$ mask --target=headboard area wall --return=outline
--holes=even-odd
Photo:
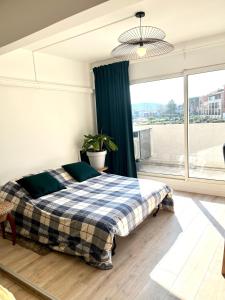
[[[81,143],[84,134],[95,131],[94,108],[89,77],[89,68],[86,64],[70,61],[64,59],[43,54],[37,55],[38,62],[36,71],[39,77],[37,82],[35,81],[30,52],[25,50],[8,54],[0,57],[0,186],[7,181],[30,173],[39,171],[50,168],[54,168],[66,163],[78,160]]]

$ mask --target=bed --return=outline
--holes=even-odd
[[[32,199],[29,195],[20,185],[15,182],[11,181],[5,184],[0,191],[0,201],[11,201],[14,205],[13,213],[16,221],[17,233],[21,235],[47,245],[51,248],[58,251],[79,256],[91,265],[104,270],[112,268],[112,252],[115,246],[115,236],[126,236],[133,230],[149,215],[159,206],[173,212],[172,188],[163,183],[151,180],[132,178],[104,173],[99,176],[80,182],[76,182],[64,169],[60,168],[55,170],[48,170],[49,173],[66,186],[66,189],[41,197],[37,199]]]

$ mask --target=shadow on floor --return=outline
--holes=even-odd
[[[205,208],[203,204],[199,201],[195,201],[195,203],[198,207],[209,220],[220,234],[221,234],[221,235],[225,240],[225,231],[224,227],[220,224],[208,210],[209,209]],[[220,203],[221,203],[221,201],[217,202]],[[215,201],[216,203],[216,199],[215,197]],[[206,200],[204,199],[204,201],[208,201]],[[225,206],[225,202],[224,200],[224,204]]]

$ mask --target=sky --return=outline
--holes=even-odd
[[[131,85],[131,99],[132,103],[151,102],[163,104],[167,104],[169,100],[173,99],[177,104],[182,104],[184,101],[184,86],[183,77],[179,77],[177,78],[169,79]],[[216,71],[198,74],[192,75],[189,76],[188,89],[188,93],[189,97],[193,97],[205,95],[220,88],[222,88],[225,84],[225,70],[219,70],[221,71]]]

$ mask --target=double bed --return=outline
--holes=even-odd
[[[112,255],[116,236],[126,236],[140,224],[149,215],[160,206],[173,212],[172,188],[163,183],[151,180],[132,178],[104,173],[99,176],[91,178],[82,182],[75,181],[63,168],[47,171],[67,188],[44,196],[33,200],[26,191],[18,183],[11,181],[5,184],[0,191],[0,201],[11,201],[14,205],[13,213],[16,221],[17,233],[21,235],[47,245],[51,248],[58,251],[79,256],[85,260],[88,264],[104,270],[112,268]]]

